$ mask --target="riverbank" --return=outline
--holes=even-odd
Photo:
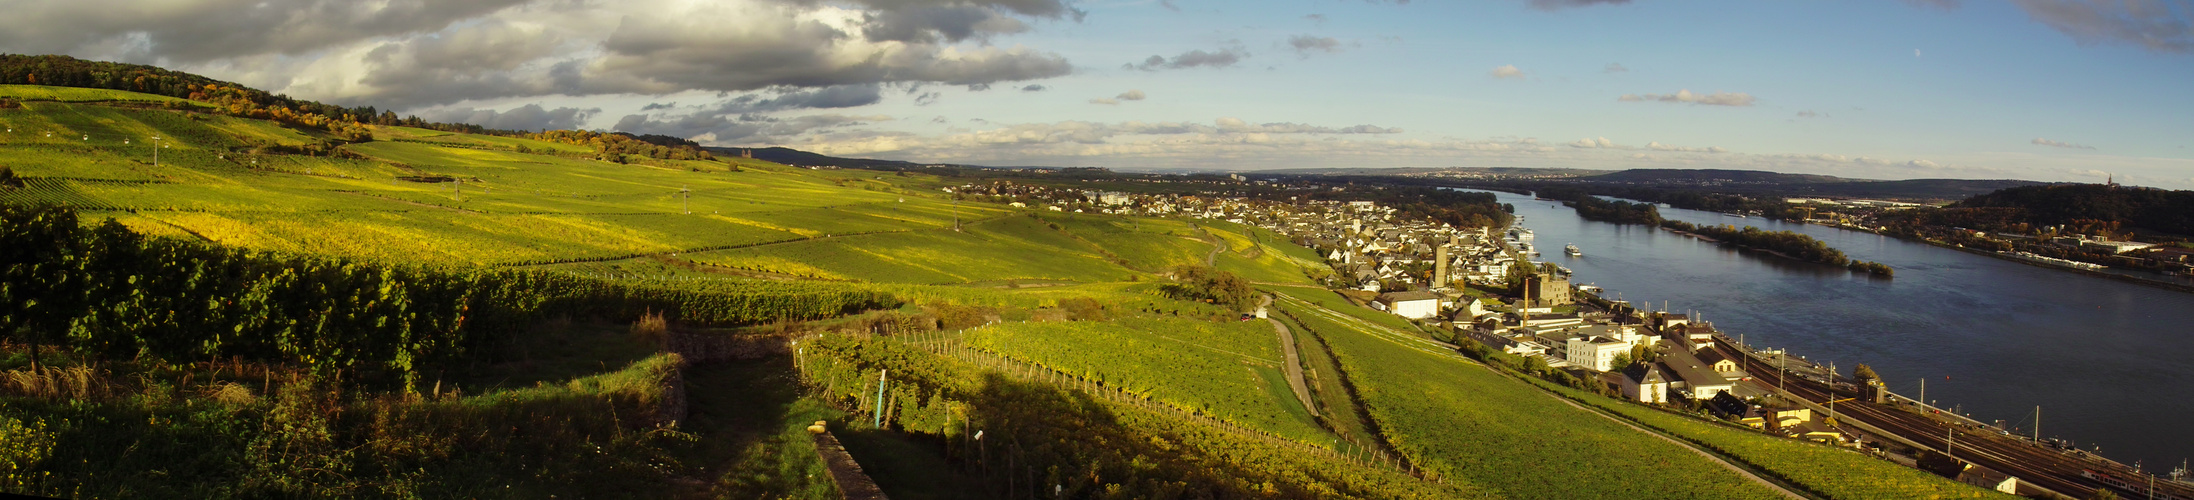
[[[2137,276],[2057,266],[2015,258],[1995,252],[1971,248],[1936,240],[1899,235],[1859,226],[1835,225],[1807,221],[1795,223],[1847,230],[1864,232],[1897,239],[1922,243],[1927,245],[1969,253],[2046,269],[2069,272],[2187,293],[2194,293],[2194,285],[2149,279]]]

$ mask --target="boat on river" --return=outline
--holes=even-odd
[[[1583,252],[1574,244],[1569,244],[1565,246],[1565,253],[1570,256],[1575,257],[1581,257]]]

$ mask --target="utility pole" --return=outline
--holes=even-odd
[[[1919,400],[1917,402],[1924,406],[1927,405],[1927,400],[1925,397],[1925,385],[1926,377],[1923,377],[1920,381]]]
[[[160,138],[157,136],[153,136],[152,139],[153,143],[154,161],[155,168],[159,166],[159,152],[160,148],[159,144]]]
[[[683,198],[682,203],[682,207],[685,214],[691,214],[690,205],[690,188],[682,185],[681,192]]]

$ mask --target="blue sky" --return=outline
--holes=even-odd
[[[2090,181],[2115,173],[2122,182],[2194,189],[2194,2],[2183,0],[1896,0],[1831,2],[1534,0],[1405,3],[1348,1],[784,0],[579,2],[528,0],[401,1],[363,6],[329,0],[263,3],[234,0],[165,0],[171,15],[117,15],[93,2],[37,6],[1,26],[0,51],[47,52],[168,65],[310,98],[391,107],[435,118],[510,128],[579,127],[681,135],[719,146],[782,145],[839,155],[1002,165],[1073,165],[1156,170],[1419,166],[1627,168],[1742,168],[1880,178],[1955,177]],[[274,28],[253,36],[218,30],[225,17],[187,23],[173,16],[227,9]]]

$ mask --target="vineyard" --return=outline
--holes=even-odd
[[[1393,468],[1298,445],[1275,445],[1269,438],[1183,415],[1082,381],[1065,381],[1060,375],[965,350],[921,345],[898,338],[827,335],[804,341],[798,361],[803,382],[819,398],[905,432],[926,435],[944,443],[945,453],[1007,496],[1033,496],[1031,484],[1054,485],[1041,494],[1070,498],[1485,498],[1489,496],[1462,482],[1415,479]],[[855,426],[867,427],[871,421],[857,418]]]
[[[1261,429],[1304,442],[1323,442],[1327,437],[1288,392],[1280,370],[1281,355],[1270,323],[1156,318],[1129,318],[1108,322],[1078,321],[1007,323],[966,331],[965,341],[978,348],[1047,366],[1082,378],[1103,382],[1163,403]]]

